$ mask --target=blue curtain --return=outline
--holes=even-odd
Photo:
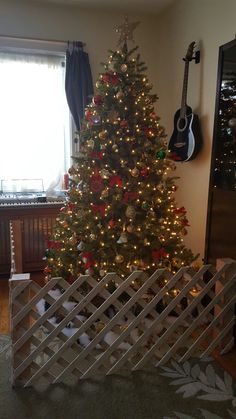
[[[74,41],[72,42],[68,42],[68,45],[66,53],[66,67],[65,88],[68,105],[74,120],[77,130],[80,131],[81,125],[81,121],[84,115],[84,110],[87,104],[91,101],[93,94],[93,85],[91,71],[88,54],[83,51],[83,43],[78,41]]]

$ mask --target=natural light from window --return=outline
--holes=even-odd
[[[64,89],[65,69],[63,57],[21,54],[4,53],[0,52],[0,140],[1,147],[0,158],[0,179],[43,179],[44,189],[52,188],[57,189],[62,185],[63,174],[68,170],[70,157],[70,117]]]

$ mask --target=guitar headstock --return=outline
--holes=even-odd
[[[195,45],[195,42],[191,42],[188,47],[186,55],[184,59],[186,61],[191,61],[193,58],[193,53]]]

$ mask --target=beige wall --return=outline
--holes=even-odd
[[[100,63],[106,60],[108,56],[108,49],[115,49],[117,45],[118,37],[115,31],[115,27],[123,22],[124,15],[121,13],[105,11],[98,11],[95,9],[87,10],[82,8],[51,4],[34,1],[0,0],[0,35],[62,40],[80,40],[86,42],[86,50],[89,54],[94,80],[103,69]],[[135,38],[136,42],[140,47],[140,51],[149,68],[149,72],[153,77],[156,73],[153,57],[153,50],[155,46],[155,18],[150,16],[133,16],[129,19],[141,21],[141,23],[136,31]]]
[[[204,254],[205,229],[207,209],[208,188],[215,103],[218,57],[219,46],[235,38],[236,28],[235,22],[236,10],[236,0],[177,0],[175,4],[158,17],[157,34],[157,45],[160,40],[156,57],[160,83],[159,88],[160,105],[159,106],[163,121],[169,135],[171,134],[173,114],[180,105],[184,64],[181,58],[185,56],[188,45],[191,41],[195,41],[200,45],[201,55],[201,64],[190,63],[188,98],[188,103],[200,117],[204,141],[204,146],[200,155],[191,162],[177,164],[177,173],[181,178],[178,182],[177,200],[180,206],[184,205],[188,212],[188,216],[191,226],[184,242],[196,253]]]
[[[200,117],[204,139],[204,147],[197,159],[191,162],[178,164],[177,174],[182,178],[178,181],[179,189],[177,193],[178,204],[187,208],[191,228],[184,242],[203,257],[204,248],[209,172],[214,114],[217,69],[218,51],[220,45],[233,39],[236,31],[235,21],[236,11],[236,0],[176,0],[175,5],[170,7],[158,17],[145,15],[139,16],[132,15],[131,19],[140,20],[141,23],[135,34],[135,39],[140,48],[141,55],[148,67],[148,76],[154,87],[154,92],[158,93],[157,113],[161,116],[162,123],[166,128],[168,137],[171,133],[173,116],[180,103],[183,73],[184,68],[182,58],[185,54],[188,44],[193,40],[199,43],[201,51],[201,63],[197,65],[191,62],[190,67],[188,101]],[[71,40],[80,40],[86,42],[86,49],[89,54],[93,75],[95,81],[102,68],[99,63],[106,60],[108,49],[116,48],[117,36],[114,30],[115,26],[121,23],[124,16],[120,13],[90,11],[82,9],[28,2],[6,1],[0,0],[0,35],[8,35],[37,38]]]

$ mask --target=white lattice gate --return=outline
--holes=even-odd
[[[19,275],[15,275],[10,279],[12,352],[12,383],[27,386],[34,384],[41,380],[53,383],[69,379],[86,378],[96,374],[109,374],[151,367],[166,363],[173,357],[181,362],[195,355],[203,357],[208,355],[218,348],[221,353],[226,352],[233,345],[234,309],[235,301],[236,261],[224,260],[218,264],[217,270],[209,265],[201,267],[197,272],[188,267],[183,267],[174,275],[161,268],[148,278],[143,271],[134,271],[126,280],[121,279],[114,273],[109,273],[99,282],[88,275],[80,276],[71,286],[61,278],[54,278],[42,288],[32,281]],[[40,312],[39,307],[43,300],[50,305],[44,313]],[[109,281],[115,282],[115,288],[110,292]]]

